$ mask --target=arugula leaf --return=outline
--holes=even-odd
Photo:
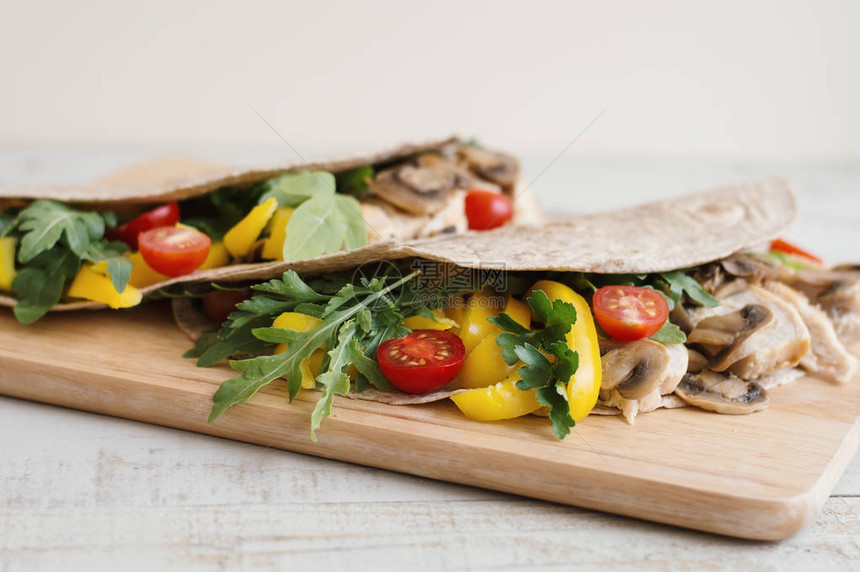
[[[83,259],[95,263],[105,261],[108,274],[111,278],[113,286],[117,292],[123,292],[127,285],[133,270],[133,264],[124,254],[129,250],[127,245],[124,242],[116,241],[99,240],[91,243]]]
[[[261,194],[258,200],[258,204],[262,204],[274,196],[278,202],[279,207],[297,207],[312,197],[334,195],[336,182],[333,174],[322,171],[307,171],[298,173],[286,173],[268,180],[261,185]]]
[[[301,361],[310,357],[314,350],[327,343],[330,348],[329,358],[351,354],[341,348],[341,344],[332,344],[342,325],[357,315],[362,309],[367,308],[419,274],[414,272],[361,298],[354,298],[354,305],[329,313],[315,329],[305,332],[269,327],[254,328],[253,334],[264,342],[287,343],[289,347],[283,353],[272,356],[264,356],[238,361],[231,361],[229,365],[243,374],[223,383],[213,398],[214,403],[209,418],[209,422],[216,420],[225,410],[233,405],[246,402],[261,388],[277,378],[286,376],[289,396],[291,401],[301,388]],[[341,386],[342,378],[334,371],[335,375],[326,377],[320,382],[336,388]],[[336,367],[338,360],[331,359],[328,365],[328,371],[321,374],[331,373],[333,361]]]
[[[719,305],[719,301],[708,293],[696,280],[681,270],[661,273],[658,275],[665,280],[670,290],[670,295],[676,304],[680,301],[682,294],[686,293],[690,299],[706,307],[714,307]]]
[[[687,338],[685,333],[678,326],[667,319],[661,328],[661,329],[651,336],[650,339],[665,344],[682,344],[686,342]]]
[[[350,194],[360,198],[369,192],[368,182],[374,177],[374,168],[368,164],[336,175],[337,188],[340,192]]]
[[[0,212],[0,238],[6,237],[7,230],[11,231],[14,225],[15,219],[11,214],[4,212]]]
[[[14,224],[23,233],[18,254],[19,261],[23,264],[28,263],[41,253],[50,250],[61,240],[79,259],[85,258],[91,243],[104,237],[105,220],[102,214],[95,212],[82,212],[52,200],[37,200],[20,212]]]
[[[64,248],[54,248],[40,253],[19,271],[12,284],[12,290],[16,294],[18,301],[14,309],[14,313],[19,322],[26,325],[33,323],[43,316],[54,305],[60,300],[66,282],[76,275],[80,267],[81,261],[75,254]]]
[[[336,393],[348,393],[351,381],[345,371],[353,354],[350,347],[355,343],[356,327],[355,321],[350,320],[340,327],[337,344],[328,352],[329,360],[329,366],[328,371],[321,373],[316,379],[317,383],[322,386],[323,394],[317,402],[311,416],[311,437],[313,441],[317,441],[315,432],[319,427],[323,418],[330,415],[333,398]]]
[[[367,245],[367,227],[365,219],[361,216],[361,205],[355,197],[338,193],[335,197],[337,206],[346,225],[346,230],[344,238],[345,246],[349,250]]]
[[[346,232],[346,223],[334,194],[317,194],[298,206],[286,226],[286,237],[283,248],[283,259],[287,261],[311,258],[329,253],[337,252],[344,243]]]

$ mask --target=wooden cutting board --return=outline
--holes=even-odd
[[[394,406],[336,397],[332,417],[324,421],[316,444],[310,440],[309,417],[318,394],[306,391],[289,405],[284,383],[271,384],[246,404],[234,407],[213,424],[206,424],[211,398],[221,381],[233,376],[226,365],[202,370],[180,355],[192,344],[173,325],[166,303],[159,303],[131,311],[74,312],[50,315],[33,326],[21,327],[7,310],[0,311],[0,394],[96,412],[268,446],[744,538],[781,539],[792,535],[812,521],[857,449],[860,432],[860,379],[841,387],[810,377],[772,392],[770,409],[749,416],[724,416],[693,409],[662,410],[640,416],[632,427],[618,417],[588,417],[564,442],[556,440],[546,419],[531,417],[506,422],[484,423],[468,421],[448,402],[417,406]]]

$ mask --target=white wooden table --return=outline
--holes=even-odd
[[[415,570],[512,568],[677,569],[757,568],[763,570],[813,569],[848,570],[860,567],[860,457],[856,457],[815,523],[796,537],[777,543],[746,542],[239,443],[133,422],[0,397],[0,572],[60,569],[184,570],[189,569],[322,569],[345,570],[410,568]],[[801,165],[564,158],[552,166],[534,185],[551,213],[591,211],[774,174],[791,178],[800,194],[801,218],[786,236],[835,261],[860,260],[860,164]],[[145,149],[0,149],[0,185],[84,181],[155,153]],[[236,163],[287,156],[281,149],[250,150],[207,150],[206,156]],[[537,175],[551,159],[531,158],[525,161],[526,175]]]

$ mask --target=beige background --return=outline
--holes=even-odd
[[[851,1],[643,2],[296,2],[120,2],[104,0],[80,2],[0,0],[0,145],[43,144],[133,144],[188,148],[215,145],[273,146],[283,144],[255,113],[255,109],[300,151],[335,150],[457,130],[521,153],[555,155],[604,108],[606,112],[572,150],[578,155],[655,155],[739,158],[860,159],[860,33],[860,3]]]

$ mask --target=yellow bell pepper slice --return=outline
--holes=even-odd
[[[567,345],[578,353],[578,369],[567,385],[567,394],[570,405],[570,413],[574,420],[578,422],[585,418],[595,406],[601,385],[602,374],[598,339],[591,310],[586,300],[568,287],[555,281],[542,280],[535,283],[530,291],[543,290],[550,300],[560,299],[573,305],[577,314],[576,322],[566,336]]]
[[[133,267],[129,283],[136,288],[144,288],[170,279],[169,277],[158,272],[151,268],[145,261],[139,252],[134,252],[126,255],[132,263]]]
[[[496,338],[501,332],[497,327],[487,328],[485,336],[467,355],[459,376],[461,386],[465,388],[473,388],[486,387],[502,381],[508,376],[510,369],[506,363],[499,347],[496,342]],[[509,295],[506,299],[504,311],[525,328],[530,327],[530,307],[526,304]],[[478,330],[470,325],[469,330]]]
[[[490,335],[494,338],[500,333],[500,329],[488,321],[488,318],[497,316],[502,307],[501,296],[496,295],[491,289],[486,288],[481,291],[473,293],[468,301],[461,328],[460,336],[464,344],[467,356],[481,340]]]
[[[511,295],[507,295],[504,312],[511,316],[512,319],[527,329],[530,328],[531,314],[531,308],[525,303],[515,298]]]
[[[286,226],[295,210],[290,207],[283,207],[277,209],[269,222],[270,236],[265,240],[261,255],[263,259],[283,260],[283,247],[286,237]]]
[[[446,330],[450,329],[456,325],[455,321],[445,316],[445,312],[441,309],[432,309],[433,318],[427,318],[423,316],[417,315],[404,319],[403,324],[411,330],[431,329],[436,330]]]
[[[76,298],[81,298],[106,304],[115,309],[135,306],[141,302],[142,298],[141,292],[135,287],[128,284],[122,293],[117,292],[110,278],[94,269],[92,265],[83,265],[68,288],[67,295]]]
[[[456,322],[459,327],[464,323],[466,308],[465,298],[462,296],[452,297],[450,301],[450,305],[443,310],[446,317]]]
[[[15,266],[15,256],[17,239],[13,237],[0,238],[0,290],[11,291],[11,285],[17,274]]]
[[[314,329],[323,322],[316,317],[296,312],[284,312],[273,321],[273,327],[289,329],[301,332],[306,332]],[[315,379],[319,374],[325,353],[325,348],[319,348],[314,351],[312,355],[301,362],[300,367],[302,374],[302,387],[306,389],[313,389],[315,386]],[[274,353],[278,354],[282,353],[288,349],[289,345],[285,343],[281,343],[276,346]]]
[[[258,238],[277,209],[277,200],[273,197],[262,204],[256,206],[240,221],[225,233],[223,241],[229,253],[235,258],[247,255],[254,243]]]
[[[490,336],[479,342],[467,356],[459,375],[460,385],[464,388],[478,388],[490,386],[505,379],[508,375],[509,368],[502,355],[501,349]]]
[[[209,254],[202,264],[197,270],[205,270],[224,266],[228,263],[230,258],[226,247],[223,242],[217,241],[213,241],[210,246]]]
[[[491,421],[515,418],[534,412],[541,407],[535,396],[537,389],[523,391],[516,387],[516,382],[520,380],[519,374],[515,372],[505,380],[488,387],[468,390],[451,396],[452,400],[467,418],[480,421]]]

